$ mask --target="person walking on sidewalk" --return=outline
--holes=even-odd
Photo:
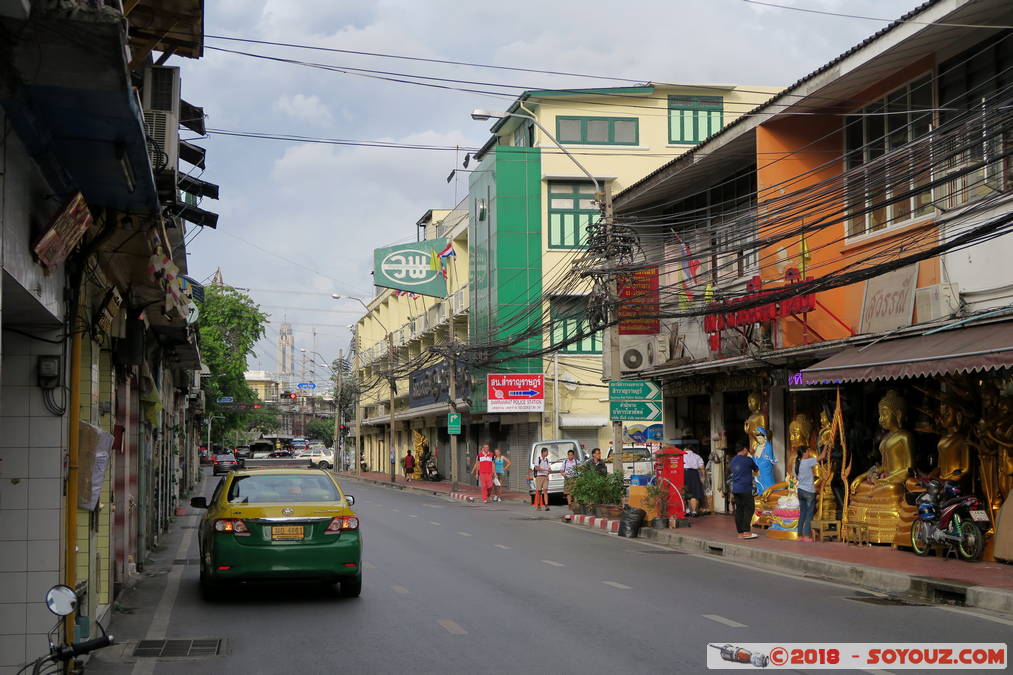
[[[567,458],[562,462],[561,472],[564,478],[564,493],[566,497],[568,506],[572,506],[572,490],[576,475],[577,463],[574,450],[567,451]]]
[[[701,471],[704,467],[704,460],[690,448],[686,448],[684,456],[684,480],[687,492],[689,493],[689,510],[686,515],[692,517],[697,516],[699,504],[704,498],[704,490],[701,478]]]
[[[493,484],[494,501],[502,502],[502,490],[507,478],[507,472],[512,463],[510,459],[503,454],[499,448],[494,449],[494,462],[495,474]]]
[[[489,450],[488,444],[484,444],[478,454],[476,463],[473,466],[472,471],[473,475],[477,475],[480,484],[483,503],[488,503],[490,493],[493,487],[493,483],[495,478],[494,463],[494,455]]]
[[[756,534],[751,532],[751,524],[755,509],[755,503],[753,493],[753,478],[758,469],[757,464],[750,455],[748,443],[743,445],[731,461],[730,469],[733,495],[735,504],[735,521],[739,539],[752,539],[757,538]]]
[[[548,501],[548,484],[549,476],[552,472],[551,467],[551,462],[548,456],[550,450],[546,447],[542,447],[540,456],[539,456],[532,467],[535,481],[536,503],[539,492],[542,497],[541,505],[537,506],[535,510],[549,510]]]
[[[408,449],[406,454],[402,461],[406,480],[406,482],[411,482],[415,467],[415,458],[413,457],[411,449]]]
[[[589,461],[590,465],[602,476],[607,476],[607,466],[605,462],[601,457],[601,448],[594,448],[591,453],[591,457]]]
[[[814,472],[815,466],[826,458],[828,448],[824,448],[821,454],[817,457],[811,448],[807,448],[797,466],[796,473],[798,482],[797,491],[800,508],[800,514],[798,522],[798,541],[812,542],[811,529],[812,518],[815,510],[817,493],[816,493]]]

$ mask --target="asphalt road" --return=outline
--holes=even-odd
[[[345,491],[356,496],[364,537],[364,592],[359,599],[340,599],[313,585],[277,585],[246,588],[232,598],[209,605],[199,598],[196,564],[170,566],[164,580],[156,573],[125,597],[125,613],[116,613],[111,630],[121,641],[147,638],[223,638],[223,655],[184,659],[131,659],[128,648],[108,648],[89,664],[87,673],[451,673],[508,672],[619,673],[706,671],[706,644],[765,642],[1006,642],[1013,621],[966,610],[911,605],[885,606],[863,602],[875,596],[844,586],[758,570],[705,555],[682,554],[634,540],[623,539],[560,523],[561,507],[541,515],[520,504],[468,504],[347,481]],[[164,563],[197,558],[196,543],[183,538],[160,557]],[[194,519],[186,518],[180,531],[192,540]]]

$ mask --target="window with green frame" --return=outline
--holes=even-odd
[[[570,182],[550,181],[548,185],[548,203],[549,247],[573,249],[585,247],[587,242],[587,227],[598,219],[600,212],[594,201],[594,191],[593,184],[589,182]]]
[[[561,143],[570,144],[624,145],[636,146],[639,142],[639,120],[634,118],[586,117],[560,116],[556,118],[556,137]]]
[[[669,144],[696,144],[720,130],[723,125],[723,99],[718,96],[673,96],[668,97],[669,117]]]
[[[586,296],[561,296],[550,298],[550,310],[552,342],[553,346],[560,345],[569,339],[583,335],[579,340],[564,346],[560,349],[561,353],[572,354],[600,354],[602,350],[602,333],[598,331],[588,335],[584,335],[589,329],[588,314],[588,302]]]

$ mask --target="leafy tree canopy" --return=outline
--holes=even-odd
[[[305,433],[307,439],[318,440],[324,443],[325,447],[331,447],[333,443],[334,423],[332,419],[318,418],[314,418],[307,423]]]
[[[230,431],[246,428],[248,415],[233,405],[216,403],[219,397],[232,397],[237,403],[256,401],[256,394],[247,384],[244,377],[247,367],[247,359],[253,352],[254,345],[265,333],[265,326],[269,315],[263,312],[251,297],[232,287],[219,285],[205,286],[205,299],[200,308],[199,327],[202,357],[211,374],[201,380],[205,394],[207,416],[220,415],[225,419],[215,421],[212,427],[213,442],[219,442]]]

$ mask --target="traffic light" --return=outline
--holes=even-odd
[[[253,404],[252,408],[253,407],[255,409],[260,409],[261,407],[261,405],[259,404]]]
[[[288,399],[296,399],[298,395],[294,392],[286,391],[281,393],[281,399],[285,400]]]
[[[346,434],[349,430],[349,426],[342,424],[339,427],[339,429],[342,434]]]

